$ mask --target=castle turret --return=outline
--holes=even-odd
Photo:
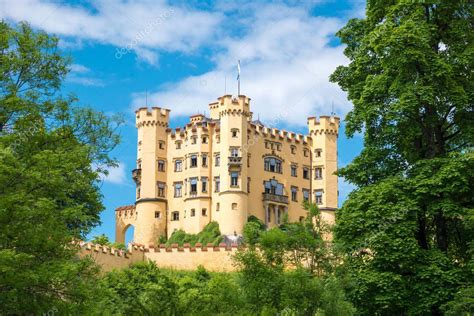
[[[241,234],[243,227],[247,220],[248,214],[248,171],[247,164],[248,154],[245,150],[247,141],[247,137],[248,119],[250,115],[249,104],[251,99],[243,95],[236,97],[230,95],[226,95],[219,98],[217,103],[210,104],[211,111],[211,115],[219,115],[220,123],[220,151],[221,163],[219,168],[220,186],[219,198],[220,202],[219,209],[215,209],[213,215],[213,219],[219,222],[221,232],[225,235]]]
[[[321,116],[319,120],[315,117],[308,118],[308,124],[309,134],[312,139],[311,149],[312,153],[312,196],[311,200],[318,205],[322,213],[323,218],[327,219],[329,222],[334,223],[335,217],[335,211],[338,206],[338,177],[334,174],[337,170],[337,143],[340,118],[333,116]]]
[[[136,200],[136,225],[134,235],[134,242],[142,244],[155,244],[161,235],[166,235],[166,228],[167,206],[166,191],[169,189],[166,183],[168,167],[167,160],[167,130],[169,122],[169,114],[170,110],[156,107],[152,107],[151,113],[147,108],[141,108],[136,111],[136,126],[138,130],[138,139],[137,168],[134,172],[134,179],[137,185]]]

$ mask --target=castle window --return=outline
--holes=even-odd
[[[196,195],[197,193],[197,180],[198,182],[197,178],[190,178],[190,194],[192,195]]]
[[[231,186],[233,187],[237,187],[238,185],[238,172],[231,172]]]
[[[192,137],[191,138],[191,143],[193,144],[197,144],[197,138],[198,137],[194,136]]]
[[[296,146],[292,145],[291,148],[291,154],[296,154]]]
[[[283,184],[279,183],[277,180],[273,179],[272,180],[266,181],[264,181],[264,185],[265,193],[269,194],[278,195],[283,195]]]
[[[239,149],[234,147],[234,148],[229,149],[231,150],[231,157],[239,157]]]
[[[265,148],[268,149],[269,147],[269,142],[267,141],[265,141]]]
[[[220,209],[220,203],[218,203],[220,202],[216,203],[216,211],[219,211]]]
[[[277,145],[276,143],[277,151],[281,151],[281,144],[278,143]]]
[[[165,183],[161,182],[158,182],[157,185],[157,191],[158,197],[165,197]]]
[[[298,188],[294,186],[292,186],[291,189],[291,200],[293,201],[297,201],[297,194]]]
[[[175,142],[176,148],[177,149],[181,149],[181,141],[177,141]]]
[[[295,165],[291,165],[291,176],[293,177],[297,177],[297,166]]]
[[[309,201],[309,190],[305,189],[301,190],[303,191],[303,197],[304,201]]]
[[[314,191],[315,197],[315,203],[319,205],[323,204],[323,190],[316,190]]]
[[[141,186],[139,185],[137,185],[136,194],[138,200],[140,198],[141,190]]]
[[[310,178],[309,174],[309,170],[306,166],[304,169],[303,167],[303,177],[304,179],[308,179]]]
[[[195,217],[195,209],[191,209],[190,215],[191,217]]]
[[[202,216],[207,216],[207,210],[208,209],[204,208],[202,210]]]
[[[182,183],[175,183],[174,186],[174,197],[181,197],[182,195]]]
[[[208,165],[207,155],[203,154],[205,155],[202,155],[202,165],[203,167],[207,167]]]
[[[138,159],[137,162],[137,169],[141,169],[141,159]]]
[[[267,171],[279,173],[282,173],[281,164],[281,160],[272,157],[268,157],[264,159],[264,170]]]
[[[309,155],[309,151],[306,149],[303,150],[304,156],[304,157],[308,157]]]
[[[250,167],[250,160],[251,156],[252,155],[248,154],[247,161],[247,167]]]
[[[250,183],[251,179],[249,176],[247,179],[247,193],[250,193]]]
[[[231,205],[232,209],[233,210],[237,210],[238,205],[236,204],[238,203],[232,203],[232,207]]]
[[[239,130],[234,128],[235,129],[231,129],[231,134],[233,138],[237,138],[238,136]]]
[[[203,193],[207,192],[207,190],[208,178],[206,177],[202,177],[201,179],[202,185],[201,183],[202,188],[202,192],[205,192]]]
[[[315,179],[318,180],[322,179],[323,174],[322,172],[322,168],[320,167],[316,167],[315,170]]]
[[[216,155],[215,158],[215,165],[216,167],[220,166],[220,155]]]
[[[159,141],[159,149],[163,150],[164,148],[165,150],[165,142],[163,141]]]
[[[165,161],[161,160],[158,160],[158,171],[163,172],[165,171]]]
[[[322,156],[322,149],[315,149],[315,157],[318,158]]]
[[[179,221],[179,213],[178,211],[174,211],[173,213],[172,211],[172,219],[170,220],[175,221]]]
[[[182,160],[176,160],[175,163],[175,172],[181,172],[182,170]]]
[[[156,219],[160,219],[161,217],[161,212],[157,211],[155,213],[155,217]]]
[[[197,167],[198,163],[197,155],[191,155],[190,160],[190,167],[192,168]]]
[[[215,192],[220,192],[220,177],[216,177],[214,178],[215,184]]]
[[[208,142],[208,137],[207,136],[203,136],[202,138],[202,142],[203,144],[207,144]]]
[[[216,141],[218,145],[220,142],[220,135],[216,135]]]

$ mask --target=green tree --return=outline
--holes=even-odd
[[[148,263],[139,263],[129,268],[110,272],[106,274],[99,284],[101,294],[95,300],[91,313],[98,314],[121,315],[172,315],[176,314],[179,302],[177,293],[178,287],[176,283],[158,269],[154,263],[150,262]]]
[[[374,1],[367,1],[366,19],[351,19],[338,35],[346,46],[345,53],[350,61],[349,66],[339,66],[330,78],[346,90],[355,107],[346,116],[346,134],[351,137],[357,132],[364,133],[364,148],[360,155],[338,173],[357,187],[337,214],[336,240],[348,256],[344,259],[347,275],[353,280],[350,296],[360,312],[367,314],[441,314],[441,306],[453,298],[460,288],[466,288],[474,276],[470,264],[469,244],[472,240],[474,227],[468,219],[473,211],[473,173],[473,157],[471,153],[474,131],[473,91],[474,85],[472,66],[474,62],[473,4],[466,1]]]
[[[76,107],[74,97],[62,98],[59,93],[60,84],[68,70],[69,60],[61,56],[57,49],[57,39],[42,32],[35,32],[26,23],[11,27],[4,22],[0,22],[0,230],[0,314],[29,314],[45,312],[53,309],[63,313],[81,313],[94,289],[90,286],[94,280],[98,269],[88,260],[79,260],[76,256],[77,248],[70,243],[74,240],[83,239],[94,225],[99,224],[99,213],[103,208],[99,186],[100,171],[117,164],[108,154],[119,140],[114,131],[119,122],[91,109]]]

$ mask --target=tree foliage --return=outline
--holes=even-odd
[[[472,220],[473,206],[473,176],[474,158],[471,153],[474,131],[473,93],[474,84],[472,67],[474,62],[473,4],[466,1],[374,1],[367,1],[366,18],[352,20],[337,34],[346,46],[345,53],[350,61],[349,65],[338,67],[330,78],[346,91],[355,108],[346,116],[346,131],[349,137],[360,131],[364,136],[364,148],[360,155],[338,173],[357,187],[337,214],[336,239],[346,254],[345,262],[346,276],[351,279],[350,297],[362,314],[439,314],[452,308],[473,312],[472,299],[468,299],[472,289],[472,240],[474,229]],[[449,303],[454,297],[457,303]]]
[[[202,231],[197,234],[189,234],[182,230],[178,230],[172,233],[170,237],[166,242],[167,247],[173,244],[184,245],[182,244],[188,243],[193,246],[197,243],[202,243],[200,244],[206,245],[210,243],[214,245],[218,245],[223,239],[219,229],[219,224],[216,222],[210,222],[204,227]]]
[[[94,280],[97,270],[89,261],[76,259],[77,249],[71,245],[71,240],[84,238],[91,228],[99,223],[99,214],[103,207],[98,183],[101,170],[92,166],[112,167],[117,163],[108,154],[119,140],[114,131],[119,122],[91,109],[74,106],[74,97],[62,98],[59,93],[60,85],[67,71],[69,60],[61,56],[57,48],[57,39],[42,32],[35,32],[26,23],[12,27],[1,21],[0,26],[0,218],[0,314],[29,314],[47,311],[53,309],[63,312],[80,312],[84,302],[91,294],[90,280]]]

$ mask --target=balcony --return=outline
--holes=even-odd
[[[242,157],[234,157],[230,156],[232,157],[228,157],[229,161],[228,163],[229,167],[231,165],[241,165],[242,161]]]
[[[237,171],[241,169],[242,163],[242,157],[235,157],[232,156],[228,157],[228,164],[229,170],[232,170]]]
[[[135,169],[133,170],[132,171],[132,179],[136,182],[134,183],[139,183],[141,179],[141,170],[143,169]]]
[[[275,202],[277,203],[288,204],[288,196],[282,195],[273,194],[269,193],[263,193],[263,201]]]

